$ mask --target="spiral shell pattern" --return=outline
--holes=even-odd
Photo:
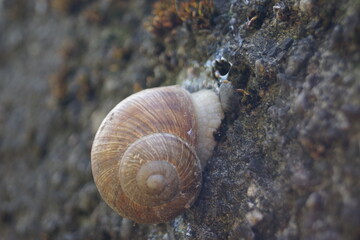
[[[101,195],[108,205],[122,216],[133,220],[139,223],[156,223],[169,221],[186,209],[190,207],[197,197],[201,188],[201,165],[196,153],[197,139],[196,133],[197,123],[194,113],[194,107],[189,93],[181,88],[174,86],[144,90],[127,98],[118,104],[107,116],[102,123],[95,137],[91,154],[93,175]]]

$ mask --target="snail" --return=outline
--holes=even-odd
[[[218,128],[224,116],[217,94],[210,90],[203,90],[191,94],[180,86],[169,86],[143,90],[128,97],[122,101],[110,111],[101,124],[95,136],[91,152],[91,163],[94,180],[100,194],[107,204],[121,216],[132,220],[138,223],[158,223],[170,221],[192,205],[199,194],[202,182],[202,171],[216,144],[213,135],[214,131]]]

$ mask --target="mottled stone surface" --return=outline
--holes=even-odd
[[[215,1],[215,12],[210,25],[202,28],[191,20],[176,26],[162,38],[155,38],[144,29],[154,1],[46,0],[1,0],[0,5],[0,239],[267,239],[360,239],[360,21],[360,2],[356,0],[337,1],[333,0],[247,0]],[[95,132],[106,113],[121,99],[143,88],[179,83],[193,91],[202,87],[219,87],[213,73],[226,74],[220,65],[214,70],[211,63],[222,58],[233,64],[227,78],[234,89],[243,89],[226,99],[227,114],[216,136],[219,143],[203,174],[204,185],[197,201],[189,210],[169,223],[156,225],[138,225],[118,216],[101,200],[92,178],[90,166],[90,149]]]

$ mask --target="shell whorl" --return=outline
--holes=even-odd
[[[116,211],[121,215],[140,223],[155,223],[168,221],[178,215],[192,204],[196,198],[201,188],[201,170],[200,161],[196,154],[197,138],[196,134],[197,122],[194,113],[194,107],[189,93],[179,87],[164,87],[146,90],[129,97],[118,104],[107,116],[102,123],[95,137],[91,155],[93,175],[97,186],[104,200]]]
[[[137,203],[146,206],[155,206],[163,204],[172,199],[180,192],[183,193],[191,192],[191,183],[201,175],[201,170],[196,164],[196,154],[192,147],[176,136],[171,134],[155,133],[144,137],[133,143],[126,151],[120,164],[120,180],[124,193]]]

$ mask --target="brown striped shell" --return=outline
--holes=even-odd
[[[102,123],[95,137],[91,154],[93,175],[97,186],[102,197],[107,203],[112,208],[122,216],[139,223],[156,223],[169,221],[191,206],[196,199],[201,188],[201,165],[196,153],[197,141],[197,123],[194,111],[194,106],[189,93],[183,89],[175,86],[144,90],[129,97],[118,104],[107,116]]]

